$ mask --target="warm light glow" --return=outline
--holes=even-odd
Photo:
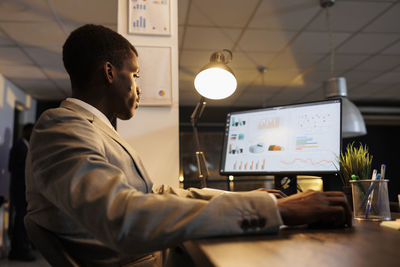
[[[184,177],[182,176],[180,176],[179,179],[180,182],[183,182],[184,181]]]
[[[195,87],[199,94],[207,98],[212,99],[221,99],[226,98],[233,94],[237,87],[237,82],[235,76],[230,72],[221,68],[214,67],[201,71],[196,77],[194,83]]]
[[[229,181],[233,181],[234,180],[234,176],[230,175],[229,175],[228,179],[229,177]]]

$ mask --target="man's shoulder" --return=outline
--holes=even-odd
[[[43,118],[45,119],[52,118],[60,118],[60,119],[64,117],[74,116],[79,117],[79,113],[77,111],[60,106],[56,108],[54,108],[48,109],[43,112],[39,118],[39,120]]]
[[[87,116],[85,116],[78,111],[76,110],[60,106],[60,107],[49,109],[43,112],[39,118],[37,122],[37,125],[47,124],[45,125],[56,123],[66,123],[70,122],[83,121],[87,120]]]
[[[66,108],[61,106],[57,108],[49,109],[42,113],[35,125],[33,136],[37,137],[37,135],[46,136],[53,138],[61,134],[63,136],[79,136],[83,138],[94,138],[93,136],[98,134],[98,130],[94,127],[92,119],[86,115],[81,113],[77,110]]]
[[[42,113],[40,117],[36,123],[31,137],[30,148],[34,147],[47,145],[51,139],[52,143],[56,140],[65,140],[63,141],[70,140],[68,142],[80,140],[80,142],[89,142],[89,140],[98,140],[99,132],[97,128],[93,124],[91,119],[86,115],[81,113],[77,110],[61,107],[49,109]]]

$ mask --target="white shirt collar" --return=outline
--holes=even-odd
[[[116,132],[114,128],[108,118],[100,111],[96,108],[89,104],[79,99],[75,98],[67,98],[66,101],[68,101],[80,106],[93,114],[97,117],[107,125],[113,130]]]

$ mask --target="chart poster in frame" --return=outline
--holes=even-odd
[[[146,47],[136,46],[139,55],[138,59],[139,63],[139,72],[140,78],[136,80],[138,85],[141,89],[142,93],[140,101],[140,105],[145,106],[170,106],[172,103],[172,85],[171,62],[171,47]]]
[[[129,0],[128,29],[128,33],[133,34],[160,35],[170,35],[170,0]]]

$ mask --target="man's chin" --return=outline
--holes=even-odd
[[[129,113],[120,114],[116,117],[118,117],[118,119],[124,120],[128,120],[132,118],[134,115],[134,110],[133,110]]]

